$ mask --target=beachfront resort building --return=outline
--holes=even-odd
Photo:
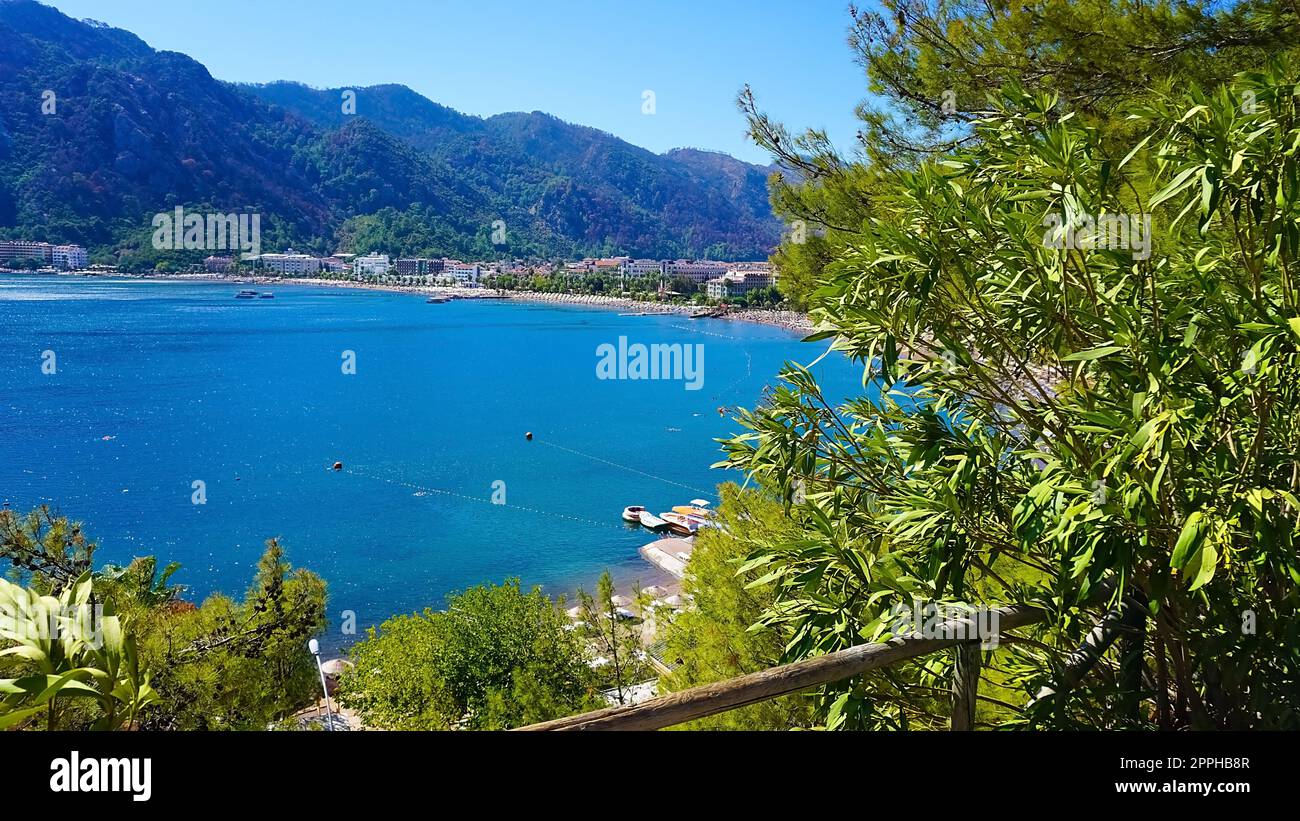
[[[20,240],[0,240],[0,264],[16,261],[54,267],[66,270],[76,270],[85,269],[88,265],[88,253],[81,245],[53,245],[49,243]]]
[[[480,281],[483,270],[481,266],[477,264],[467,263],[458,263],[450,267],[446,272],[449,278],[462,285],[469,284],[476,284]]]
[[[383,276],[389,274],[390,262],[387,255],[372,254],[357,257],[353,262],[353,272],[355,277]]]
[[[723,299],[743,294],[753,290],[770,287],[775,283],[775,278],[770,270],[739,270],[730,272],[723,276],[708,280],[705,284],[705,292],[710,299]]]
[[[727,265],[721,262],[709,261],[676,260],[671,262],[665,262],[663,270],[664,276],[670,278],[675,278],[679,277],[698,284],[706,282],[710,279],[725,276],[728,271]]]
[[[621,273],[624,280],[633,279],[639,280],[648,279],[656,281],[664,275],[666,262],[658,260],[633,260],[629,259],[624,261],[621,267]]]
[[[209,256],[204,259],[204,270],[209,273],[227,273],[233,268],[233,261],[231,257],[227,256],[214,256]]]
[[[16,240],[18,241],[0,241],[0,264],[16,260],[39,262],[42,265],[49,265],[52,261],[53,246],[48,243]]]
[[[320,269],[325,272],[340,273],[351,271],[355,255],[347,254],[335,254],[328,257],[320,258]]]
[[[52,248],[51,259],[53,265],[64,270],[80,270],[86,268],[88,264],[88,255],[86,250],[78,245],[57,245]]]
[[[279,254],[274,253],[260,255],[259,262],[262,269],[269,272],[294,276],[311,275],[319,272],[321,265],[319,259],[310,255],[294,253],[292,248],[287,253]]]
[[[424,276],[441,274],[445,267],[445,260],[441,259],[411,258],[399,258],[396,262],[397,274],[407,276]]]

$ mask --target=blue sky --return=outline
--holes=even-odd
[[[751,83],[763,107],[791,127],[825,127],[841,148],[850,148],[856,125],[852,107],[865,95],[865,83],[846,44],[847,0],[600,0],[391,0],[284,2],[280,0],[223,0],[216,2],[149,0],[44,0],[72,17],[93,18],[134,32],[155,48],[185,52],[205,65],[220,80],[255,82],[289,78],[323,88],[401,82],[435,101],[472,114],[489,115],[505,111],[539,110],[601,129],[657,152],[683,146],[725,151],[754,162],[769,159],[744,138],[744,124],[733,103],[742,84]],[[654,91],[656,114],[642,115],[642,94]]]

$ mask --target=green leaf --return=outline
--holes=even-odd
[[[1207,583],[1213,578],[1216,569],[1218,553],[1214,545],[1206,543],[1197,551],[1188,564],[1186,577],[1192,580],[1189,590],[1195,590]]]
[[[1204,168],[1200,165],[1195,165],[1182,171],[1161,191],[1153,197],[1149,207],[1153,209],[1160,204],[1174,196],[1191,184],[1191,176]]]
[[[1171,567],[1177,569],[1183,569],[1188,560],[1190,551],[1198,544],[1203,535],[1203,529],[1202,525],[1203,517],[1202,512],[1198,511],[1191,514],[1185,522],[1174,549],[1171,559]]]
[[[1092,361],[1125,350],[1123,346],[1113,346],[1103,346],[1071,354],[1062,358],[1061,362]]]
[[[42,712],[46,709],[44,705],[23,709],[17,709],[6,712],[0,712],[0,730],[7,730],[19,724],[29,718],[37,714]]]

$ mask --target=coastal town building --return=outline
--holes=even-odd
[[[230,256],[209,256],[204,259],[204,270],[209,273],[227,273],[233,268],[233,261]]]
[[[455,281],[459,284],[475,284],[479,283],[482,273],[482,267],[477,264],[471,264],[459,263],[450,267],[447,271],[449,278]]]
[[[446,263],[443,259],[409,258],[399,258],[396,262],[397,274],[411,276],[435,275],[443,272]]]
[[[53,260],[53,247],[50,243],[17,240],[13,241],[0,241],[0,264],[16,260],[36,261],[43,265],[50,265]]]
[[[727,276],[747,285],[749,289],[769,287],[775,284],[777,276],[769,269],[747,268],[731,270]]]
[[[274,253],[260,255],[259,260],[261,266],[264,270],[285,275],[311,275],[320,271],[320,259],[309,255],[295,253],[290,248],[288,253],[278,254]]]
[[[66,270],[82,270],[88,265],[88,255],[86,250],[78,245],[56,245],[51,249],[51,261],[54,266]]]
[[[659,279],[664,275],[666,262],[658,260],[629,260],[624,261],[621,267],[621,273],[624,279]]]
[[[695,283],[703,283],[710,279],[723,276],[728,272],[727,265],[721,262],[707,261],[678,260],[670,262],[665,262],[663,272],[665,277],[672,278],[679,277]]]
[[[725,275],[708,280],[705,284],[705,292],[708,297],[714,299],[723,299],[740,295],[756,289],[771,287],[775,282],[775,278],[770,270],[739,270],[729,272]]]
[[[380,276],[388,274],[390,266],[389,256],[372,254],[357,257],[353,262],[353,272],[355,277]]]
[[[320,269],[325,272],[338,273],[342,273],[352,270],[352,266],[355,255],[347,254],[335,254],[320,259]]]

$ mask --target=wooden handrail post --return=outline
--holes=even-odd
[[[980,642],[976,640],[960,644],[955,649],[952,676],[952,708],[950,728],[954,731],[974,730],[978,687],[982,657]]]
[[[849,678],[911,658],[970,644],[975,654],[974,674],[978,680],[979,642],[956,638],[960,625],[970,625],[968,617],[938,624],[935,631],[950,638],[925,638],[918,635],[898,636],[884,642],[866,644],[661,696],[636,705],[612,707],[519,728],[526,731],[549,730],[653,730],[671,726]],[[1012,605],[991,611],[1000,632],[1040,622],[1047,614],[1031,605]],[[970,714],[972,724],[975,687],[970,687]]]

